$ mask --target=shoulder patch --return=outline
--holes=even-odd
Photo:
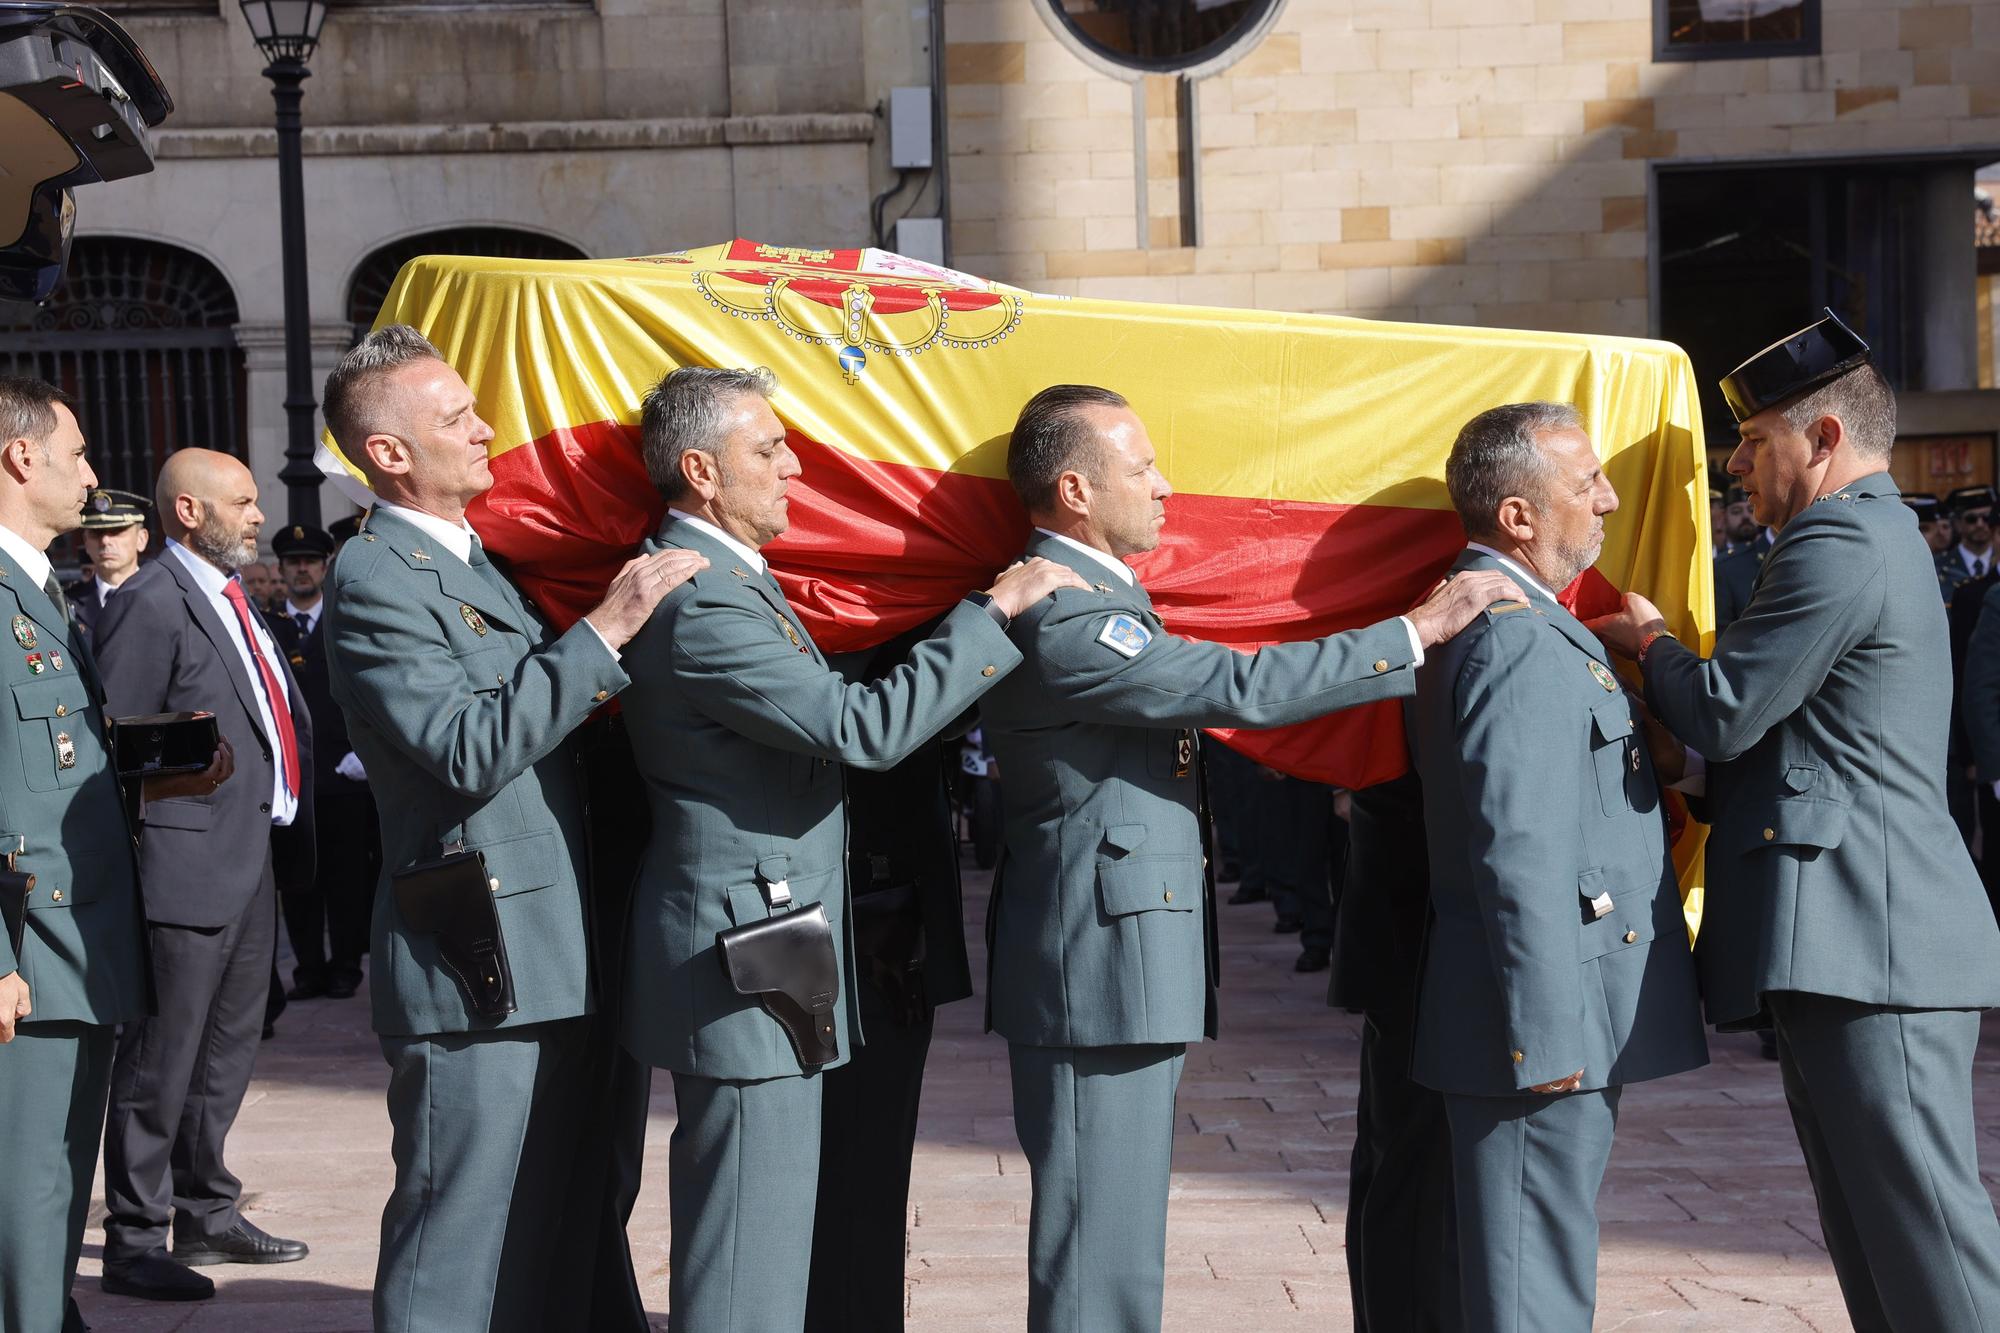
[[[1119,613],[1106,618],[1096,638],[1097,642],[1128,658],[1136,658],[1152,639],[1152,632],[1133,615]]]

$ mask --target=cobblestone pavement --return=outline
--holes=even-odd
[[[1294,976],[1295,938],[1272,935],[1269,906],[1224,907],[1223,1039],[1190,1050],[1182,1085],[1167,1259],[1166,1328],[1203,1333],[1349,1329],[1342,1237],[1346,1159],[1351,1144],[1359,1020],[1324,1008],[1324,976]],[[1630,1088],[1603,1196],[1598,1329],[1835,1330],[1848,1329],[1773,1066],[1759,1058],[1754,1037],[1711,1037],[1712,1066],[1698,1073]],[[104,1296],[97,1286],[101,1209],[94,1210],[76,1293],[98,1330],[243,1330],[332,1333],[367,1329],[378,1215],[391,1183],[384,1067],[359,1000],[294,1003],[269,1043],[230,1143],[229,1165],[246,1182],[246,1213],[268,1231],[309,1241],[313,1254],[294,1266],[206,1268],[220,1288],[212,1302],[179,1308]],[[931,1054],[913,1188],[907,1306],[912,1333],[963,1333],[1023,1326],[1028,1175],[1011,1126],[1004,1045],[981,1033],[977,999],[944,1010]],[[667,1233],[665,1154],[674,1116],[670,1080],[657,1077],[648,1147],[650,1170],[630,1233],[656,1328],[665,1328]],[[2000,1018],[1989,1021],[1977,1069],[1983,1162],[1989,1188],[2000,1192]],[[983,922],[983,876],[969,873],[969,921]]]

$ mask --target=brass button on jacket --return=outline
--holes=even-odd
[[[601,689],[592,696],[595,702],[605,702],[610,696],[607,690]]]
[[[1762,836],[1765,841],[1772,841],[1775,837],[1775,832],[1773,828],[1767,827],[1762,832]]]
[[[996,674],[996,667],[992,665],[986,665],[981,672],[981,676],[990,678]]]
[[[1373,670],[1377,673],[1381,673],[1388,670],[1389,665],[1386,659],[1381,659],[1373,662]]]
[[[1636,931],[1627,930],[1623,938],[1625,943],[1630,944],[1635,943],[1638,938]]]

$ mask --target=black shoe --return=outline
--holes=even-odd
[[[1264,888],[1251,885],[1240,885],[1228,898],[1229,905],[1241,905],[1268,901],[1269,895]]]
[[[1274,933],[1283,934],[1296,934],[1302,930],[1302,920],[1296,917],[1281,917],[1276,920],[1273,927]]]
[[[1764,1059],[1775,1061],[1779,1059],[1776,1035],[1774,1029],[1768,1028],[1757,1029],[1760,1047],[1760,1053]]]
[[[215,1293],[214,1283],[207,1277],[193,1272],[170,1256],[164,1248],[156,1248],[137,1259],[122,1263],[105,1262],[100,1282],[101,1287],[106,1293],[162,1301],[196,1301],[210,1299]]]
[[[188,1266],[204,1266],[225,1263],[270,1264],[291,1262],[303,1259],[309,1252],[306,1244],[299,1241],[272,1237],[240,1216],[235,1225],[221,1235],[214,1237],[176,1237],[172,1257]]]
[[[356,994],[362,978],[359,972],[342,969],[332,973],[325,987],[325,993],[329,998],[342,999],[351,998]]]
[[[286,1001],[301,1001],[314,999],[330,994],[330,986],[321,975],[308,973],[302,969],[295,972],[293,986],[285,992]]]
[[[1330,953],[1329,949],[1309,946],[1304,948],[1295,963],[1293,970],[1298,973],[1313,973],[1326,970],[1330,965]]]
[[[275,1023],[266,1021],[263,1025],[261,1033],[261,1039],[267,1041],[273,1039],[276,1034]]]

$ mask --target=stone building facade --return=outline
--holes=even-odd
[[[1905,479],[1933,489],[1994,474],[1996,263],[1976,259],[1967,220],[1976,172],[2000,159],[2000,0],[673,0],[335,0],[303,102],[315,378],[354,338],[402,256],[434,248],[609,257],[746,236],[809,247],[869,244],[878,217],[942,215],[954,266],[1045,292],[1672,337],[1710,380],[1723,356],[1795,326],[1821,302],[1864,317],[1903,389],[1908,431],[1952,445]],[[273,499],[284,445],[281,272],[270,90],[235,0],[99,0],[129,24],[179,103],[156,137],[159,170],[80,197],[79,270],[68,305],[29,331],[0,329],[0,364],[51,367],[118,412],[91,423],[124,477],[144,477],[168,449],[201,442],[243,451]],[[1812,31],[1803,53],[1678,60],[1664,43],[1677,14],[1805,12]],[[942,85],[941,149],[931,170],[893,171],[882,108],[892,87]],[[1163,15],[1226,34],[1186,59],[1122,58],[1100,39],[1109,25]],[[200,326],[208,410],[175,401],[179,326]],[[156,288],[202,292],[168,311]]]
[[[1978,359],[1979,284],[1968,221],[1976,170],[2000,158],[2000,3],[1822,0],[1801,7],[1818,27],[1816,53],[1715,59],[1661,59],[1667,0],[1300,0],[1244,10],[1241,40],[1181,73],[1134,69],[1055,14],[1087,16],[1096,0],[949,0],[946,14],[953,260],[961,266],[1047,292],[1675,338],[1690,348],[1705,379],[1726,371],[1719,348],[1746,353],[1844,296],[1880,311],[1893,286],[1901,297],[1880,335],[1898,344],[1907,419],[1915,434],[1984,433],[1986,476],[2000,407],[1976,389],[1994,379]],[[1847,291],[1837,248],[1799,261],[1834,272],[1767,295],[1747,317],[1684,270],[1691,250],[1740,230],[1732,206],[1749,197],[1803,214],[1813,193],[1843,210],[1893,211],[1903,261],[1877,278],[1873,294]],[[1739,266],[1783,267],[1787,236],[1737,256]],[[1677,296],[1727,318],[1697,312],[1675,317]]]

